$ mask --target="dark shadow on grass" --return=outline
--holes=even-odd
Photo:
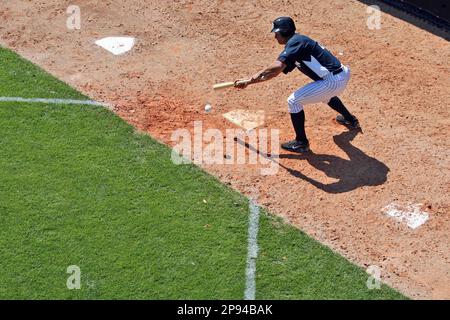
[[[403,20],[444,39],[450,42],[450,22],[442,18],[436,17],[433,13],[423,10],[421,10],[414,6],[407,3],[394,0],[358,0],[361,2],[369,6],[376,5],[380,7],[381,11],[395,17]],[[445,8],[441,10],[448,10],[448,3]]]
[[[334,155],[322,154],[316,154],[311,151],[304,154],[283,154],[278,157],[282,158],[305,160],[312,166],[318,170],[322,171],[329,177],[340,180],[330,184],[324,184],[311,178],[296,170],[288,168],[280,164],[283,167],[294,176],[310,183],[316,187],[326,192],[335,194],[348,192],[363,186],[376,186],[384,184],[387,180],[387,176],[389,169],[385,164],[374,158],[367,155],[362,151],[350,143],[360,131],[356,130],[350,130],[342,133],[333,137],[335,143],[348,155],[349,160]]]

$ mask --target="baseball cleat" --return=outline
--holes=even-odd
[[[340,124],[352,129],[359,129],[360,127],[360,125],[358,120],[355,116],[353,120],[349,120],[345,119],[342,115],[338,115],[336,118],[336,121]]]
[[[286,150],[293,152],[302,153],[307,152],[310,150],[309,146],[309,142],[303,142],[295,140],[294,140],[292,141],[291,141],[281,144],[281,147]]]

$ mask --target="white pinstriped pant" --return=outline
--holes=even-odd
[[[298,113],[302,111],[304,105],[322,102],[327,103],[334,97],[340,95],[345,89],[350,79],[350,68],[347,66],[343,66],[343,71],[337,75],[329,74],[322,79],[308,84],[302,87],[289,96],[288,100],[289,112],[292,113]]]

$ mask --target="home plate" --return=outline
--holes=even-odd
[[[127,52],[131,50],[133,47],[135,43],[135,39],[132,37],[106,37],[95,42],[97,45],[101,47],[115,55],[119,55]]]
[[[421,204],[409,204],[392,203],[381,210],[388,216],[391,217],[400,222],[404,223],[412,229],[416,229],[425,223],[429,218],[428,213],[420,210]]]
[[[233,123],[243,128],[248,131],[256,128],[264,124],[265,120],[265,114],[264,110],[249,111],[247,110],[237,109],[239,110],[234,110],[222,115],[224,116],[224,118]]]

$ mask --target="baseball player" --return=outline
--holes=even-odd
[[[289,96],[287,101],[292,122],[296,135],[296,139],[282,144],[282,148],[294,152],[309,152],[309,143],[305,131],[305,115],[303,105],[324,102],[340,114],[336,117],[337,122],[350,128],[355,129],[360,128],[358,120],[355,116],[351,114],[338,97],[345,89],[350,78],[350,68],[344,65],[329,51],[319,43],[304,35],[296,33],[296,26],[291,17],[279,17],[273,23],[273,32],[278,43],[285,46],[283,51],[272,65],[251,77],[249,82],[241,84],[236,84],[236,88],[243,89],[249,85],[269,80],[277,76],[282,72],[286,75],[296,68],[315,81],[300,88]]]

